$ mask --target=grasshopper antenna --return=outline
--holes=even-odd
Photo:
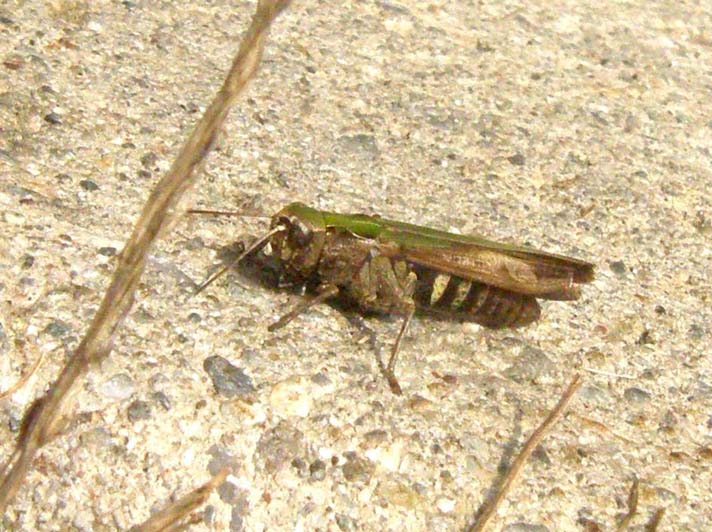
[[[204,209],[190,209],[185,212],[188,214],[199,214],[221,216],[234,216],[238,217],[261,218],[270,218],[270,216],[266,215],[251,213],[244,213],[237,211],[212,210]]]
[[[269,239],[274,235],[286,229],[283,225],[278,225],[256,240],[249,246],[234,260],[214,274],[198,287],[194,295],[198,294],[201,292],[231,268],[243,260],[248,255],[254,251],[265,246]]]

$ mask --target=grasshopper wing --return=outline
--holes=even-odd
[[[593,265],[587,262],[559,255],[542,252],[524,247],[490,241],[480,237],[460,235],[430,229],[418,232],[418,226],[397,223],[387,227],[378,237],[386,254],[400,257],[409,262],[472,281],[476,281],[514,292],[547,299],[570,300],[579,298],[579,289],[577,284],[590,282],[593,278]]]

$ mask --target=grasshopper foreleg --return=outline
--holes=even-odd
[[[283,327],[300,314],[301,314],[313,306],[323,302],[339,294],[339,288],[331,283],[319,286],[318,293],[312,298],[304,300],[283,316],[276,322],[268,326],[268,330],[272,332]]]

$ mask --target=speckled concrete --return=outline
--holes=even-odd
[[[597,278],[576,304],[546,304],[542,321],[521,331],[491,332],[474,325],[418,320],[406,339],[399,374],[406,395],[395,398],[377,371],[373,350],[356,328],[336,309],[323,305],[274,335],[265,327],[298,300],[232,274],[192,299],[192,288],[215,266],[220,247],[264,230],[264,219],[185,219],[154,251],[134,308],[109,360],[90,374],[78,398],[76,419],[65,434],[43,450],[0,528],[22,530],[108,530],[136,525],[168,500],[201,484],[224,463],[234,464],[235,474],[210,498],[206,519],[195,530],[462,530],[498,477],[499,468],[553,406],[575,370],[586,380],[570,411],[545,441],[498,513],[495,530],[610,530],[623,513],[632,477],[640,478],[639,528],[660,508],[667,509],[660,530],[704,530],[712,520],[712,368],[707,351],[711,338],[712,132],[712,5],[702,2],[428,2],[298,2],[278,21],[259,77],[232,116],[192,200],[198,206],[229,209],[247,202],[268,215],[293,199],[334,210],[369,212],[452,230],[487,234],[585,258],[598,264]],[[0,454],[9,456],[23,411],[51,382],[83,333],[111,274],[114,258],[145,199],[220,82],[254,6],[243,2],[1,1],[0,12],[0,390],[7,389],[43,350],[48,358],[28,384],[0,405]],[[235,393],[217,392],[203,362],[217,355],[234,364]],[[368,319],[382,343],[389,344],[398,329],[396,321]]]

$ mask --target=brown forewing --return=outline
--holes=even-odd
[[[524,250],[504,250],[500,251],[468,244],[450,243],[445,246],[396,245],[384,242],[380,248],[383,253],[393,256],[399,256],[409,262],[461,277],[468,280],[477,281],[515,292],[548,299],[570,300],[579,298],[578,283],[589,282],[593,277],[593,265],[585,262],[555,255]]]

